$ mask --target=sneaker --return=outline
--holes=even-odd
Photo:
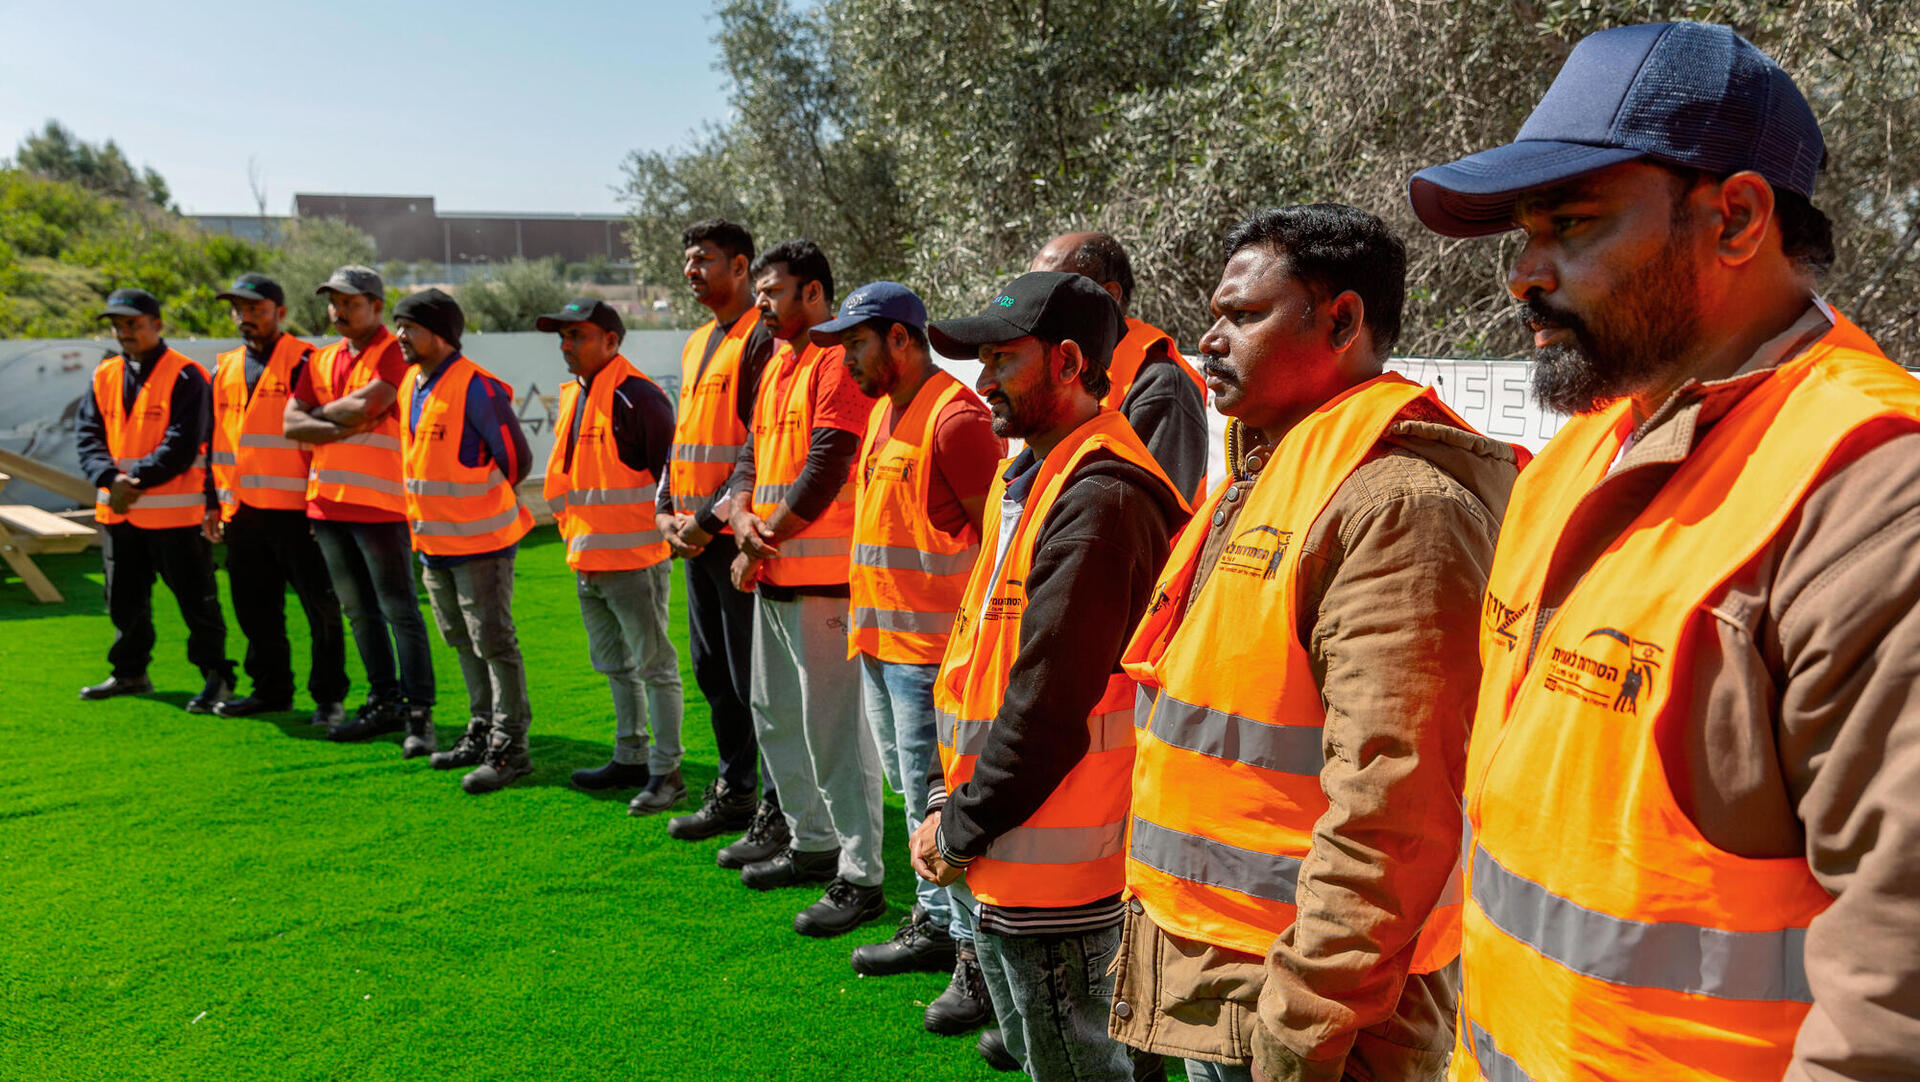
[[[149,678],[144,675],[125,677],[115,674],[98,684],[86,686],[79,690],[79,697],[84,700],[96,701],[120,696],[151,693],[154,689]]]
[[[645,763],[625,763],[611,761],[597,768],[574,770],[571,775],[572,784],[584,790],[597,791],[646,787],[650,779],[649,769]]]
[[[798,934],[816,938],[828,938],[847,933],[862,924],[880,917],[887,909],[882,885],[859,886],[836,876],[829,884],[822,898],[794,916],[793,927]]]
[[[753,816],[757,802],[752,792],[736,793],[722,780],[717,779],[706,786],[700,807],[691,814],[673,818],[668,825],[668,836],[683,841],[699,840],[746,829]]]
[[[345,719],[344,707],[342,703],[336,702],[318,704],[310,717],[309,724],[316,727],[330,728],[344,723]]]
[[[358,709],[352,721],[329,728],[327,736],[331,742],[355,742],[367,740],[377,736],[401,731],[404,726],[405,705],[397,700],[384,700],[370,699]]]
[[[437,738],[431,714],[431,707],[410,705],[404,708],[402,715],[405,734],[402,744],[403,759],[409,759],[423,755],[429,755],[437,751]]]
[[[233,718],[254,716],[265,713],[283,712],[291,709],[291,699],[264,698],[256,692],[244,698],[224,700],[216,703],[213,712],[220,716]]]
[[[788,847],[769,859],[749,864],[740,870],[742,884],[757,891],[804,884],[808,882],[829,882],[835,880],[841,850],[801,852]]]
[[[667,810],[686,797],[687,791],[680,772],[677,768],[667,774],[655,775],[650,778],[642,792],[629,802],[628,813],[633,816],[644,816],[656,814]]]
[[[851,966],[856,973],[868,976],[883,976],[916,971],[938,972],[951,970],[956,960],[956,944],[947,931],[932,924],[923,908],[917,905],[902,921],[894,935],[887,942],[856,947],[851,956]]]
[[[1011,1054],[1006,1045],[1002,1031],[996,1028],[983,1032],[977,1042],[976,1050],[985,1062],[995,1071],[1008,1072],[1021,1070],[1019,1061]]]
[[[924,1028],[933,1033],[945,1036],[959,1035],[989,1023],[993,1018],[992,1006],[976,953],[971,946],[959,944],[950,985],[926,1008],[923,1019]]]
[[[432,768],[438,770],[475,766],[480,763],[486,750],[490,727],[490,722],[472,719],[463,734],[450,749],[432,753],[429,762]]]
[[[194,714],[209,714],[214,712],[218,704],[233,696],[233,676],[230,665],[208,671],[202,691],[185,703],[184,710]]]
[[[514,741],[501,731],[491,735],[480,766],[463,777],[461,783],[463,790],[470,794],[480,794],[494,792],[531,773],[532,769],[528,749],[525,743]]]
[[[718,851],[715,859],[719,867],[729,869],[741,869],[750,864],[769,859],[786,848],[791,838],[789,827],[778,805],[763,800],[759,804],[752,820],[742,838]]]

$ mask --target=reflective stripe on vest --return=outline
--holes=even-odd
[[[756,478],[752,504],[754,513],[765,521],[780,506],[805,467],[815,415],[814,390],[820,367],[841,364],[842,347],[821,347],[810,342],[797,355],[789,343],[781,343],[763,375],[754,411],[753,452]],[[854,485],[850,475],[829,504],[795,536],[778,542],[779,555],[766,560],[760,567],[760,580],[779,586],[835,585],[848,582],[854,514]]]
[[[1577,506],[1606,480],[1634,424],[1629,402],[1573,418],[1519,477],[1504,523],[1483,606],[1481,653],[1485,669],[1468,759],[1465,806],[1469,827],[1460,1032],[1454,1062],[1455,1077],[1697,1080],[1782,1077],[1811,1000],[1804,960],[1806,928],[1832,901],[1803,858],[1748,858],[1729,853],[1703,836],[1673,794],[1666,740],[1681,726],[1696,726],[1692,642],[1716,633],[1713,605],[1729,579],[1781,536],[1814,486],[1836,466],[1843,448],[1859,454],[1863,429],[1890,434],[1920,430],[1920,383],[1885,359],[1866,334],[1837,314],[1822,339],[1760,380],[1707,430],[1612,544],[1587,564],[1544,622],[1535,619],[1548,589],[1548,568],[1589,542],[1566,534]]]
[[[519,541],[532,527],[532,515],[518,503],[512,487],[495,462],[468,468],[459,459],[469,385],[476,376],[491,376],[463,355],[450,359],[422,403],[417,423],[411,417],[414,392],[421,378],[419,368],[410,368],[398,399],[409,418],[404,427],[405,502],[415,549],[430,555],[471,555],[501,550]]]
[[[855,470],[856,506],[849,576],[851,623],[849,654],[865,654],[887,663],[937,664],[945,652],[946,642],[980,548],[980,536],[969,526],[957,537],[935,527],[929,518],[934,434],[940,415],[956,400],[972,394],[951,375],[937,370],[923,383],[908,406],[882,435],[895,410],[890,400],[881,397],[870,414]]]
[[[283,436],[285,407],[291,395],[295,366],[312,354],[312,346],[291,335],[282,333],[251,391],[247,388],[245,347],[219,354],[212,387],[213,423],[211,465],[223,520],[231,520],[243,503],[259,509],[304,510],[312,455],[311,446]]]
[[[402,475],[401,411],[408,407],[403,396],[366,432],[313,447],[307,497],[309,503],[322,500],[400,514],[406,512]],[[344,373],[336,373],[343,352],[352,357],[345,339],[318,348],[308,360],[309,375],[321,406],[359,390],[378,378],[378,361],[400,345],[384,326]]]
[[[169,348],[155,362],[138,390],[130,411],[124,402],[124,355],[104,359],[93,374],[92,387],[109,452],[120,470],[125,471],[160,447],[170,421],[174,386],[188,365],[206,375],[198,363]],[[205,487],[208,458],[207,444],[202,442],[190,467],[166,482],[143,490],[124,516],[111,510],[108,489],[96,489],[95,519],[103,523],[128,522],[144,530],[200,526],[205,514]]]
[[[670,558],[670,552],[656,524],[657,483],[651,471],[631,469],[621,458],[613,432],[613,403],[619,388],[635,377],[653,383],[622,355],[616,355],[593,375],[590,388],[583,389],[576,379],[562,386],[558,421],[542,490],[566,543],[566,562],[577,571],[634,570],[652,566]],[[574,436],[577,412],[579,435]],[[574,448],[569,465],[569,443]]]
[[[1260,956],[1295,920],[1295,882],[1329,804],[1323,786],[1325,707],[1312,659],[1298,638],[1301,544],[1349,476],[1372,453],[1391,424],[1417,399],[1438,405],[1434,395],[1395,374],[1361,384],[1319,408],[1287,432],[1252,488],[1244,491],[1233,533],[1196,594],[1194,584],[1224,488],[1183,529],[1124,658],[1126,670],[1154,695],[1143,696],[1135,714],[1139,729],[1127,887],[1157,926],[1180,937]],[[1428,973],[1450,963],[1457,953],[1460,908],[1457,892],[1429,908],[1411,969]],[[1471,672],[1449,675],[1471,683]],[[1424,768],[1445,770],[1437,758]]]
[[[997,568],[993,559],[978,559],[970,576],[934,688],[941,765],[949,793],[971,778],[978,749],[986,747],[1017,656],[1027,580],[1042,527],[1060,493],[1089,454],[1115,455],[1145,470],[1177,501],[1175,490],[1122,416],[1104,410],[1065,437],[1044,459]],[[998,838],[966,868],[967,883],[980,900],[991,905],[1060,907],[1085,904],[1119,892],[1125,880],[1124,830],[1127,822],[1134,733],[1131,716],[1138,692],[1131,677],[1116,672],[1088,714],[1093,744],[1036,812],[1015,830]],[[988,495],[983,536],[998,538],[1006,481],[1001,474]]]
[[[682,348],[682,374],[669,472],[674,512],[690,514],[705,506],[727,482],[749,436],[738,415],[738,399],[743,349],[761,317],[757,309],[748,307],[726,331],[703,370],[702,361],[710,336],[721,332],[713,320],[694,332]]]

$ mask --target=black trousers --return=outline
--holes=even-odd
[[[236,620],[247,641],[244,665],[255,696],[276,702],[293,700],[294,688],[291,649],[286,630],[285,598],[288,586],[292,586],[311,632],[311,652],[307,688],[316,705],[343,702],[349,687],[344,654],[344,624],[328,570],[304,510],[259,509],[243,504],[225,528],[226,562]]]
[[[719,763],[719,775],[734,792],[753,792],[758,774],[758,749],[750,708],[750,675],[755,596],[733,588],[729,571],[739,548],[731,535],[715,536],[699,556],[684,561],[688,598],[690,653],[696,682],[709,704]],[[775,799],[769,777],[766,798]]]
[[[188,660],[203,674],[231,669],[225,654],[226,629],[219,603],[210,546],[197,526],[147,530],[125,522],[107,525],[102,538],[106,599],[116,635],[107,655],[114,675],[130,678],[146,675],[157,636],[152,621],[151,594],[156,576],[172,591],[188,630],[186,649]]]

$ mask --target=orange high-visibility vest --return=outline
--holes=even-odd
[[[653,382],[618,354],[593,376],[590,391],[583,392],[577,380],[564,383],[560,397],[559,418],[542,489],[567,544],[566,562],[577,571],[633,570],[648,567],[668,559],[671,554],[656,524],[656,478],[652,472],[631,469],[621,458],[611,432],[614,393],[632,376]],[[582,393],[587,394],[570,471],[567,467],[567,446],[573,440],[574,418]]]
[[[171,402],[174,386],[184,368],[190,366],[206,374],[198,363],[169,348],[154,362],[129,411],[124,404],[124,354],[107,358],[97,367],[93,377],[93,392],[103,423],[108,449],[122,473],[150,454],[161,444],[171,419]],[[208,444],[200,442],[193,464],[170,481],[142,491],[125,516],[111,511],[108,489],[97,489],[95,519],[103,523],[130,522],[138,528],[157,529],[200,526],[206,510],[204,487]]]
[[[935,686],[936,726],[944,778],[949,793],[965,784],[987,742],[1017,656],[1027,581],[1040,531],[1057,498],[1085,458],[1098,450],[1113,454],[1148,471],[1177,496],[1177,491],[1123,417],[1115,411],[1102,411],[1066,437],[1044,459],[1019,520],[998,561],[990,551],[975,563]],[[1088,903],[1118,893],[1125,883],[1124,842],[1134,750],[1132,704],[1137,690],[1131,676],[1115,672],[1085,723],[1091,732],[1088,751],[1029,820],[995,839],[965,870],[968,886],[982,902],[1003,906],[1064,907]],[[1006,481],[1003,473],[995,481],[986,506],[983,537],[998,539]],[[1087,589],[1106,589],[1107,583],[1087,583]]]
[[[1836,314],[1834,327],[1809,350],[1779,367],[1714,426],[1640,514],[1590,567],[1543,627],[1537,617],[1547,574],[1576,505],[1604,478],[1634,426],[1628,401],[1571,420],[1519,477],[1496,551],[1481,623],[1483,678],[1466,770],[1467,904],[1463,922],[1463,994],[1453,1076],[1464,1079],[1781,1079],[1812,998],[1804,963],[1805,929],[1832,901],[1802,857],[1749,859],[1724,851],[1703,836],[1672,793],[1662,747],[1676,728],[1691,725],[1694,643],[1713,633],[1709,598],[1778,536],[1852,435],[1875,423],[1920,427],[1920,383],[1891,363],[1861,330]]]
[[[400,514],[406,511],[402,475],[401,421],[398,412],[407,407],[403,398],[369,430],[345,439],[314,445],[306,499],[345,503]],[[336,381],[337,357],[350,346],[345,339],[318,348],[309,360],[309,369],[320,406],[356,391],[378,378],[376,359],[386,350],[400,348],[390,332],[382,327],[369,346]]]
[[[870,417],[859,460],[850,580],[851,606],[850,657],[861,652],[888,663],[938,664],[944,654],[948,636],[980,547],[980,538],[970,527],[958,538],[931,525],[928,514],[934,426],[944,407],[969,391],[948,373],[938,370],[919,390],[888,436],[882,439],[881,428],[891,404],[882,397]]]
[[[1109,392],[1100,400],[1103,408],[1118,409],[1130,390],[1151,347],[1164,340],[1171,359],[1199,389],[1203,406],[1207,400],[1207,389],[1203,378],[1179,352],[1170,334],[1138,320],[1126,318],[1127,333],[1115,346],[1109,371],[1111,386]]]
[[[312,355],[312,346],[292,335],[282,333],[252,391],[246,385],[244,346],[219,354],[212,390],[214,423],[211,466],[223,521],[231,521],[242,503],[259,509],[304,510],[313,446],[283,436],[285,410],[295,366]]]
[[[765,521],[781,503],[804,468],[810,443],[814,412],[813,387],[817,365],[841,365],[842,346],[821,347],[810,342],[796,355],[789,344],[781,343],[763,376],[753,415],[755,485],[752,497],[753,512]],[[856,484],[851,471],[833,501],[800,532],[778,543],[779,555],[762,564],[760,579],[779,586],[831,585],[849,582]]]
[[[1260,956],[1295,919],[1298,875],[1329,802],[1321,786],[1325,706],[1310,656],[1298,637],[1301,546],[1310,527],[1408,404],[1421,399],[1444,411],[1434,393],[1390,373],[1351,389],[1313,412],[1285,435],[1252,490],[1217,563],[1188,607],[1212,515],[1227,490],[1217,491],[1178,537],[1147,612],[1122,660],[1140,686],[1126,884],[1156,925],[1182,937]],[[1412,960],[1414,972],[1432,972],[1458,955],[1460,906],[1457,877],[1427,918]]]
[[[431,555],[471,555],[504,549],[520,540],[533,526],[532,515],[518,503],[511,482],[502,473],[498,463],[490,461],[479,467],[464,466],[459,458],[469,384],[476,374],[492,376],[462,354],[448,363],[422,403],[417,423],[413,421],[411,403],[421,376],[417,366],[409,369],[398,399],[409,420],[404,426],[405,502],[415,550]]]
[[[675,513],[693,514],[727,483],[746,444],[748,432],[737,413],[737,396],[743,350],[761,315],[751,307],[734,321],[703,372],[700,365],[710,338],[719,329],[712,319],[693,333],[683,347],[682,372],[675,432],[669,464],[670,489]]]

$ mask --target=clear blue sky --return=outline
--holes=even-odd
[[[115,139],[135,165],[151,165],[167,179],[182,210],[192,213],[253,213],[247,166],[251,155],[265,176],[269,213],[287,214],[295,191],[433,195],[444,211],[609,212],[623,209],[615,192],[628,151],[681,146],[700,124],[727,116],[709,4],[640,2],[539,3],[341,0],[337,2],[167,5],[73,0],[0,0],[0,158],[48,119],[58,119],[88,142]]]

